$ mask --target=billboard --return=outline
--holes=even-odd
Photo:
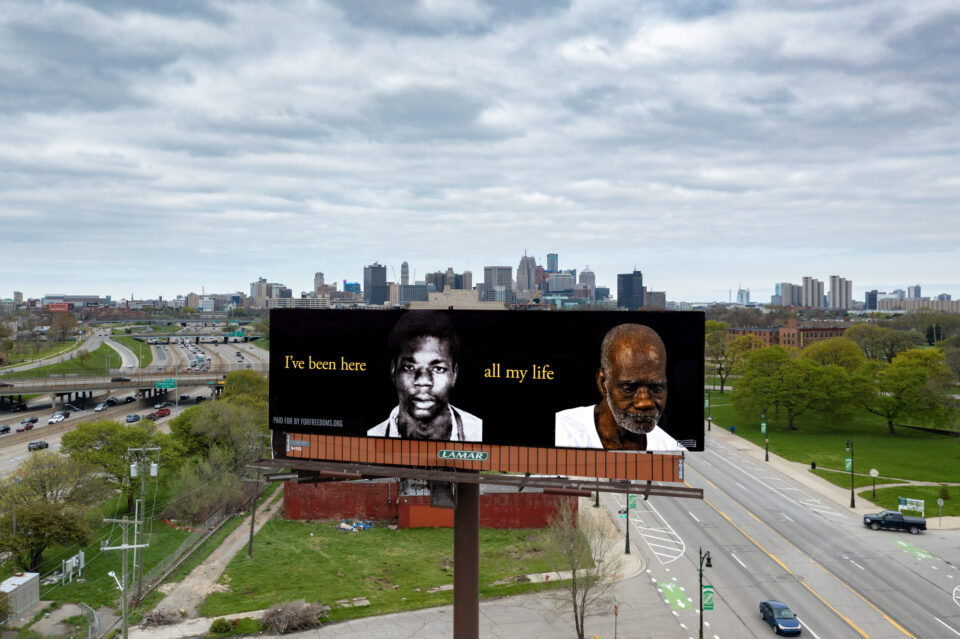
[[[415,449],[395,446],[399,442],[434,442],[438,460],[487,455],[483,462],[502,455],[489,447],[512,447],[519,456],[535,451],[577,451],[618,452],[703,450],[703,435],[704,315],[697,312],[521,312],[434,310],[398,311],[277,309],[271,312],[270,417],[275,457],[304,457],[310,459],[345,459],[336,446],[373,451],[388,464],[393,451]]]

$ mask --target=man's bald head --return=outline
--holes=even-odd
[[[659,358],[665,363],[666,359],[666,350],[661,338],[654,330],[644,325],[632,323],[618,325],[609,330],[603,340],[601,347],[601,358],[600,365],[602,370],[609,371],[613,362],[613,358],[625,344],[640,350],[654,349],[663,355]]]

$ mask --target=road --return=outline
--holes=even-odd
[[[761,599],[774,598],[787,602],[804,625],[805,634],[819,639],[854,637],[960,637],[960,579],[957,531],[930,531],[918,536],[887,531],[872,531],[862,526],[862,509],[855,513],[778,471],[776,467],[742,453],[740,439],[711,437],[705,453],[688,455],[686,481],[691,485],[704,487],[704,501],[653,498],[631,513],[632,542],[651,559],[648,568],[652,587],[658,587],[687,628],[698,626],[699,595],[698,573],[700,548],[710,552],[712,567],[704,569],[704,582],[715,586],[716,609],[704,612],[709,624],[704,637],[767,637],[772,629],[759,619],[758,604]],[[622,507],[623,498],[605,496],[604,504],[612,509]]]

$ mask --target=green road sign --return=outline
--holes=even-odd
[[[712,585],[704,584],[702,596],[703,596],[703,610],[714,610],[714,589]]]
[[[658,588],[667,603],[675,610],[682,610],[692,608],[686,596],[676,583],[668,582],[662,582],[658,584]]]
[[[637,508],[637,496],[632,494],[628,495],[628,508]]]
[[[622,519],[626,519],[627,518],[627,514],[623,513],[618,516]]]
[[[161,380],[156,382],[156,389],[172,389],[176,388],[176,380],[171,378],[167,378],[169,379]]]
[[[849,473],[852,469],[852,459],[850,458],[846,458],[845,461],[845,471]]]
[[[246,334],[242,331],[233,331],[228,335],[231,337],[244,337],[245,335]]]
[[[761,434],[766,434],[766,424],[767,423],[763,422],[761,424]]]

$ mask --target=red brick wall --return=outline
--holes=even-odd
[[[419,527],[453,527],[453,509],[430,508],[430,496],[409,496],[397,501],[398,483],[327,482],[315,485],[284,483],[284,516],[288,519],[349,519],[396,520],[400,528]],[[489,493],[480,495],[480,526],[502,529],[528,529],[545,527],[562,499],[572,500],[576,508],[576,498],[535,492],[517,493]]]

